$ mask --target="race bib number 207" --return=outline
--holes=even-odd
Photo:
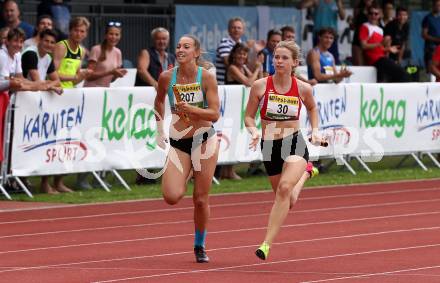
[[[179,85],[175,85],[176,89],[178,90],[179,100],[184,101],[189,104],[197,106],[202,106],[203,104],[203,93],[201,88],[201,84],[195,83],[193,84]]]

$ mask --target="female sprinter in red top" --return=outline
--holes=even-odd
[[[176,59],[179,66],[164,72],[159,77],[157,95],[155,101],[156,119],[158,123],[158,145],[164,148],[167,141],[164,131],[162,121],[164,114],[165,99],[168,95],[172,113],[172,120],[170,128],[170,148],[164,174],[162,178],[162,191],[165,201],[169,204],[176,204],[184,196],[186,189],[186,182],[191,170],[194,169],[193,175],[194,179],[194,190],[193,194],[195,233],[194,250],[197,262],[208,262],[209,259],[205,251],[205,241],[207,230],[207,224],[209,216],[209,202],[208,195],[211,185],[217,161],[219,147],[216,133],[212,125],[219,117],[219,103],[216,78],[211,73],[200,66],[199,58],[201,53],[199,40],[190,35],[185,35],[180,38],[176,47]]]
[[[300,132],[299,116],[302,105],[306,107],[312,128],[312,143],[321,143],[318,133],[318,115],[316,105],[312,93],[312,89],[310,85],[297,79],[292,75],[299,62],[299,48],[294,41],[281,41],[274,50],[274,61],[275,71],[274,75],[256,81],[252,86],[245,116],[245,124],[252,137],[250,148],[255,149],[260,139],[260,134],[256,127],[255,118],[258,108],[260,108],[261,116],[262,133],[261,148],[263,156],[263,161],[273,189],[276,194],[275,201],[270,214],[267,231],[263,244],[256,250],[256,255],[264,260],[268,257],[269,251],[275,237],[278,233],[288,213],[293,188],[304,175],[309,155],[305,140]]]

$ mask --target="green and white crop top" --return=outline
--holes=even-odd
[[[177,80],[177,76],[178,66],[173,69],[172,77],[169,84],[168,89],[168,97],[169,101],[172,111],[176,110],[175,109],[176,99],[173,90],[173,85],[178,89],[181,100],[186,102],[191,105],[202,108],[207,108],[208,106],[206,95],[203,91],[202,86],[202,75],[203,67],[198,67],[197,77],[196,78],[196,82],[188,84],[176,84]]]

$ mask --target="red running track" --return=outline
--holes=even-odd
[[[217,195],[211,197],[211,218],[207,241],[208,254],[212,260],[209,264],[195,264],[192,249],[193,236],[192,209],[191,199],[187,198],[175,207],[168,206],[162,201],[139,201],[92,205],[67,206],[17,210],[0,213],[0,282],[233,282],[436,282],[440,282],[440,180],[422,181],[310,189],[303,191],[297,204],[287,219],[271,251],[269,261],[260,261],[253,253],[264,236],[268,216],[273,200],[273,194],[268,192],[260,193]]]

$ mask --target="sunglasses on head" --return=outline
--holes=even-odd
[[[110,27],[120,27],[122,26],[121,22],[115,21],[112,21],[108,22],[107,26]]]

